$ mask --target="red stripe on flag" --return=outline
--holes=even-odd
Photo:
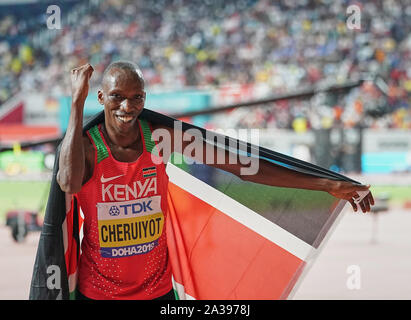
[[[74,198],[72,197],[71,205],[71,209],[67,212],[66,217],[66,230],[68,242],[65,254],[65,258],[67,273],[68,276],[75,273],[77,266],[77,257],[76,253],[77,249],[77,244],[73,236],[73,203]]]
[[[305,263],[287,251],[201,200],[170,182],[169,187],[169,213],[167,225],[168,244],[174,279],[185,287],[186,293],[197,299],[280,299],[286,297]]]
[[[65,253],[65,260],[66,264],[67,276],[73,275],[77,271],[78,263],[77,251],[79,244],[74,237],[73,232],[74,225],[73,222],[75,213],[78,217],[78,230],[75,231],[79,234],[83,223],[83,220],[80,215],[78,211],[74,212],[74,195],[71,198],[71,203],[70,210],[66,214],[66,228],[65,232],[67,233],[67,237],[68,241],[67,246]]]

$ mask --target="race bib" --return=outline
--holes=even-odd
[[[158,245],[158,240],[161,236],[164,224],[164,216],[161,207],[161,196],[150,197],[127,201],[117,202],[106,202],[97,204],[100,251],[102,257],[109,258],[116,258],[148,253]]]

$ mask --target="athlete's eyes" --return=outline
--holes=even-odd
[[[124,100],[124,96],[123,98],[120,94],[114,93],[113,93],[109,95],[110,99],[114,100],[115,101],[120,101]]]
[[[122,100],[126,99],[126,98],[119,94],[115,93],[111,94],[110,93],[110,97],[113,99],[118,100]],[[135,100],[141,100],[145,97],[142,95],[136,95],[132,98]]]

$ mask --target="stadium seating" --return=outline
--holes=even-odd
[[[173,0],[143,1],[117,0],[103,1],[55,1],[61,8],[62,29],[58,30],[47,30],[45,7],[40,1],[29,4],[33,10],[17,5],[2,6],[0,29],[0,105],[18,92],[34,91],[57,95],[70,93],[68,70],[89,61],[95,68],[91,86],[96,87],[100,81],[103,70],[112,60],[125,59],[137,62],[142,68],[149,89],[180,89],[184,87],[219,88],[229,85],[256,85],[266,93],[290,92],[304,86],[338,84],[367,75],[380,75],[388,85],[385,95],[368,83],[343,96],[317,95],[312,99],[287,101],[255,109],[251,117],[240,119],[235,125],[239,127],[269,127],[293,129],[327,128],[338,122],[347,127],[361,125],[371,128],[411,128],[410,98],[411,90],[411,4],[404,1],[361,1],[361,30],[350,30],[347,26],[347,1],[279,1],[233,0],[227,1]],[[378,106],[384,106],[386,110],[378,115]]]

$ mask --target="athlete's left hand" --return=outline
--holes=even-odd
[[[327,192],[336,197],[342,199],[349,201],[355,212],[358,210],[358,204],[361,209],[363,213],[369,212],[371,210],[371,206],[375,204],[372,193],[369,189],[370,185],[355,184],[350,182],[342,181],[332,181],[329,185]],[[357,204],[355,200],[356,199],[360,198],[360,196],[356,191],[367,192],[368,190],[368,194]]]

